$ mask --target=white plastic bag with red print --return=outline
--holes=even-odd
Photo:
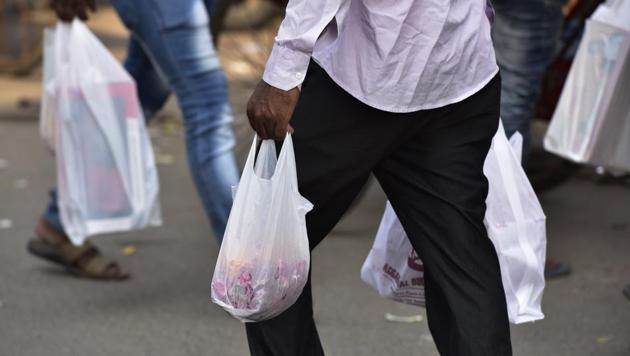
[[[159,186],[152,148],[146,131],[144,119],[136,93],[135,82],[114,57],[80,20],[76,20],[71,23],[59,23],[54,29],[46,30],[44,52],[44,87],[41,121],[42,137],[55,150],[56,160],[59,210],[65,231],[74,244],[81,245],[90,235],[127,231],[161,223],[158,195]]]
[[[406,304],[425,307],[424,280],[424,275],[422,263],[404,231],[402,226],[389,202],[387,202],[384,214],[377,232],[373,246],[361,270],[361,277],[363,281],[378,291],[381,296]]]
[[[516,324],[542,319],[541,300],[545,284],[544,271],[546,246],[545,215],[521,165],[521,153],[522,137],[517,133],[509,142],[500,124],[484,165],[484,172],[489,182],[489,192],[486,200],[487,208],[484,222],[489,236],[495,247],[499,261],[510,321]],[[390,204],[388,203],[373,246],[361,270],[362,279],[385,297],[408,304],[417,305],[424,305],[424,291],[422,263],[419,259],[409,257],[413,250],[403,229]]]
[[[287,135],[278,158],[276,154],[275,141],[263,140],[256,158],[257,138],[253,142],[237,189],[211,283],[211,297],[213,301],[239,320],[246,322],[260,321],[272,318],[293,305],[302,292],[308,278],[310,259],[310,253],[305,220],[305,214],[313,208],[312,204],[298,193],[295,159],[291,135]]]

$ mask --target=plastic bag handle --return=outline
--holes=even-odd
[[[297,176],[295,160],[295,156],[292,138],[292,134],[287,133],[281,149],[277,164],[276,171],[285,174],[288,178],[294,190],[297,192],[298,183],[297,180]]]
[[[276,177],[286,174],[293,188],[297,190],[297,177],[295,163],[295,156],[293,146],[292,138],[290,133],[287,133],[279,155],[274,173],[270,180],[276,180]],[[245,170],[249,175],[254,173],[254,166],[256,158],[257,147],[257,143],[260,138],[257,134],[254,134],[253,141],[245,165],[243,175],[245,175]]]
[[[86,24],[76,18],[72,22],[68,23],[61,21],[57,22],[54,32],[54,52],[53,65],[55,68],[55,75],[60,76],[69,75],[66,73],[59,73],[58,71],[62,68],[64,64],[73,65],[69,51],[71,50],[69,47],[71,43],[84,45],[84,33],[87,29]],[[87,51],[85,47],[80,50],[74,49],[77,53],[73,53],[73,56],[84,56]],[[65,80],[60,80],[60,82],[64,83],[68,82]]]
[[[312,210],[314,206],[309,200],[305,198],[299,193],[294,151],[291,133],[287,133],[280,152],[273,175],[267,180],[272,181],[276,181],[280,178],[284,177],[289,185],[294,194],[300,212],[305,214]],[[255,173],[254,164],[256,157],[257,140],[260,138],[255,134],[242,175],[241,182],[252,179],[254,177],[258,178]]]

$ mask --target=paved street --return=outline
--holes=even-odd
[[[54,160],[38,137],[37,107],[16,107],[15,100],[22,98],[37,100],[40,78],[38,72],[26,78],[0,77],[0,356],[163,356],[210,355],[243,356],[248,354],[243,326],[209,301],[209,283],[218,250],[188,172],[181,126],[175,101],[171,101],[150,130],[159,164],[164,226],[133,233],[97,237],[93,240],[110,256],[114,257],[133,273],[133,279],[123,283],[90,281],[70,277],[61,270],[31,257],[25,250],[25,244],[45,204],[47,191],[55,182]],[[591,355],[630,356],[630,302],[621,295],[621,288],[630,281],[630,186],[598,185],[594,174],[585,169],[572,180],[540,197],[548,217],[549,254],[557,259],[570,262],[573,268],[572,276],[548,282],[544,302],[545,320],[533,324],[514,326],[512,332],[515,355],[584,356]],[[331,356],[437,355],[425,321],[409,324],[387,322],[384,313],[403,315],[425,314],[423,310],[384,300],[359,280],[359,269],[370,248],[386,199],[376,184],[372,184],[360,202],[315,252],[313,257],[315,312],[325,350]],[[224,60],[230,78],[239,144],[237,151],[241,163],[251,136],[244,113],[244,104],[255,83],[257,67],[235,61],[227,38]],[[95,18],[93,26],[119,57],[124,53],[124,32],[109,11],[104,11]]]

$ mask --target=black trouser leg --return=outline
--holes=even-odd
[[[409,117],[416,123],[398,147],[379,163],[375,173],[414,246],[425,266],[425,282],[428,323],[441,355],[473,356],[511,355],[510,338],[506,304],[497,256],[483,223],[488,184],[483,172],[483,165],[498,125],[500,80],[496,78],[486,88],[462,102],[437,110],[417,113],[417,117]]]

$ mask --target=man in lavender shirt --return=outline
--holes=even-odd
[[[392,204],[415,249],[424,263],[428,324],[441,355],[512,355],[506,305],[496,253],[483,224],[488,183],[483,173],[483,164],[499,122],[500,80],[491,38],[485,0],[353,0],[290,0],[263,77],[247,105],[250,124],[262,138],[281,140],[292,130],[300,192],[316,206],[306,217],[311,249],[316,247],[337,223],[371,174],[375,175]],[[310,281],[298,301],[284,313],[268,321],[245,324],[251,353],[256,356],[320,356],[324,354],[313,319]]]

